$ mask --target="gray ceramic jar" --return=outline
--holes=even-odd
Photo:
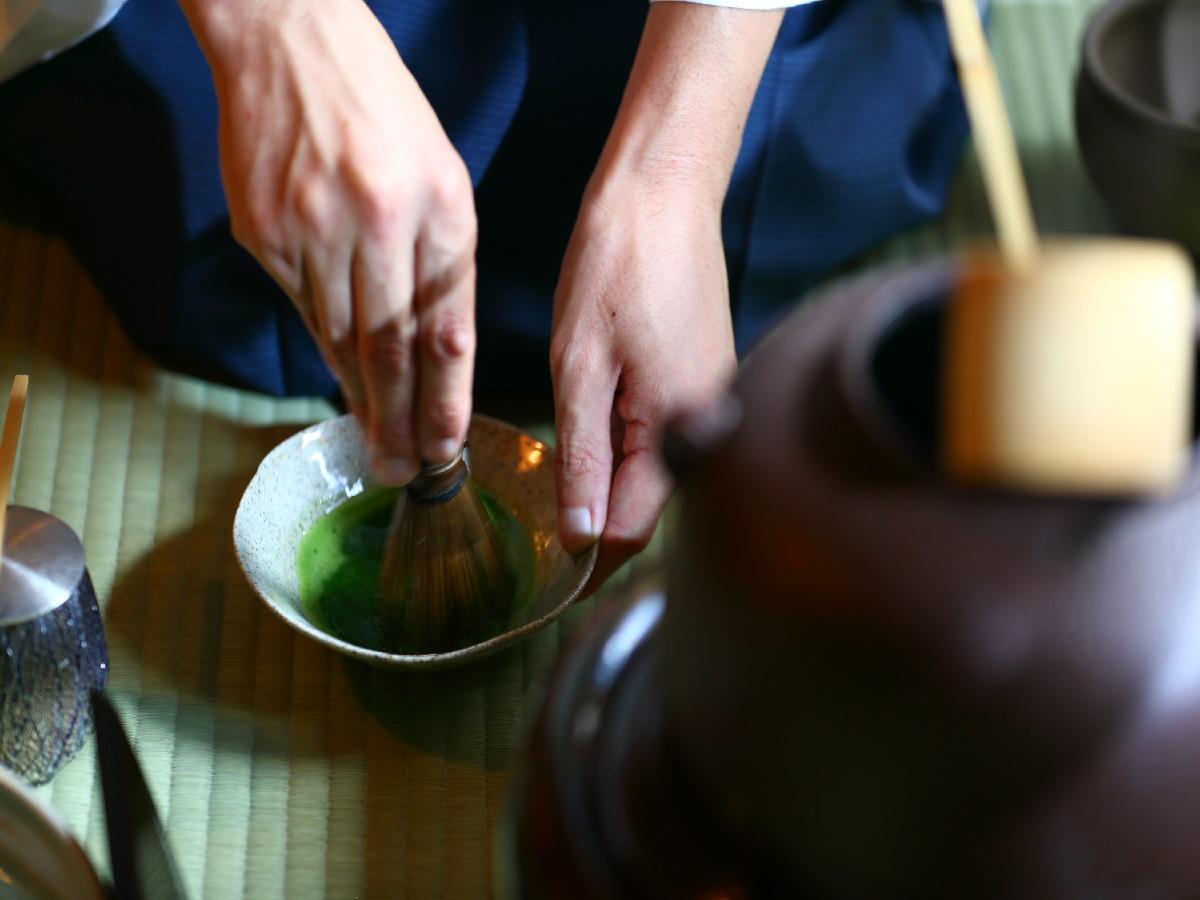
[[[1110,0],[1094,13],[1083,38],[1075,94],[1075,121],[1080,150],[1090,176],[1123,225],[1140,234],[1176,241],[1200,255],[1200,0]]]
[[[674,459],[683,483],[682,529],[670,570],[662,632],[666,725],[679,765],[702,810],[743,853],[782,873],[799,894],[820,897],[1195,897],[1200,886],[1195,830],[1200,810],[1200,476],[1194,468],[1176,494],[1150,503],[967,492],[940,480],[933,465],[940,311],[956,275],[951,264],[933,263],[862,283],[796,313],[748,359],[734,389],[742,424],[722,441],[674,439]]]

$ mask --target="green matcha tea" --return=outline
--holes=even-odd
[[[379,581],[383,554],[399,488],[377,488],[351,498],[317,520],[304,535],[296,558],[302,605],[307,616],[323,630],[336,637],[362,647],[390,652],[379,612]],[[476,486],[484,508],[500,536],[505,565],[513,575],[509,619],[496,632],[505,630],[531,598],[535,558],[531,541],[513,515],[494,495]]]

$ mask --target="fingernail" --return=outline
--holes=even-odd
[[[376,459],[373,463],[372,467],[377,480],[387,485],[403,485],[411,481],[418,471],[418,467],[414,461],[399,459]]]
[[[591,511],[584,507],[575,507],[561,510],[561,531],[566,539],[565,543],[575,544],[577,547],[568,547],[569,550],[581,549],[591,544],[599,536],[594,526]]]
[[[461,446],[460,443],[453,440],[444,440],[432,444],[432,452],[427,462],[435,464],[439,464],[448,462],[456,456]]]

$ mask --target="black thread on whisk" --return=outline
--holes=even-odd
[[[437,505],[451,500],[459,493],[469,474],[469,459],[466,443],[457,455],[448,462],[431,466],[426,464],[405,489],[409,498],[414,502],[425,505]],[[447,484],[447,479],[454,479]]]
[[[410,485],[408,489],[410,497],[414,502],[425,505],[435,505],[447,502],[455,497],[465,484],[467,472],[465,467],[461,467],[456,482],[446,489],[436,494],[425,494],[421,493],[420,487],[414,484]]]

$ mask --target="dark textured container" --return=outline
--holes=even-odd
[[[1196,897],[1200,892],[1200,863],[1195,830],[1200,810],[1200,474],[1194,465],[1176,494],[1154,502],[1110,502],[963,491],[940,479],[929,464],[936,421],[941,310],[955,280],[954,268],[936,263],[855,289],[796,316],[747,362],[735,387],[745,418],[731,442],[694,462],[686,478],[679,550],[673,561],[663,632],[668,724],[686,774],[712,817],[818,897]]]
[[[582,631],[561,664],[537,723],[516,792],[518,891],[523,896],[718,896],[838,898],[1127,898],[1194,900],[1200,893],[1200,524],[1200,471],[1194,466],[1176,494],[1150,503],[969,492],[944,482],[934,468],[941,313],[956,277],[953,265],[934,263],[856,284],[795,314],[746,360],[733,391],[742,423],[726,438],[719,429],[675,429],[670,456],[682,482],[683,508],[661,615],[654,613],[654,590],[642,587]]]
[[[1094,15],[1084,36],[1076,88],[1076,127],[1081,153],[1091,178],[1122,224],[1140,234],[1181,242],[1194,253],[1200,253],[1200,0],[1111,0]]]
[[[0,566],[0,587],[6,599],[32,594],[39,614],[28,619],[14,607],[0,610],[0,762],[34,785],[46,783],[77,753],[92,731],[90,694],[106,684],[108,659],[104,630],[93,586],[83,562],[83,550],[71,529],[59,520],[36,510],[11,506],[5,544],[6,554]]]

